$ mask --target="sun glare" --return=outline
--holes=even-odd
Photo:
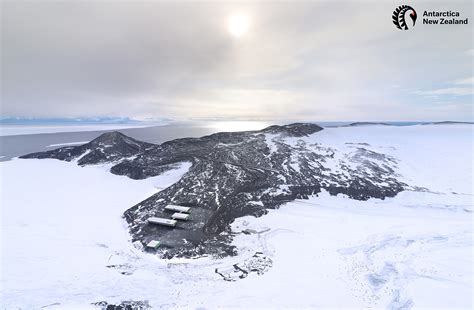
[[[250,20],[248,15],[244,14],[234,14],[229,17],[228,22],[228,30],[231,35],[238,38],[238,37],[242,37],[245,33],[247,33],[250,27]]]

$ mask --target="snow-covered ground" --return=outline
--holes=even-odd
[[[239,250],[239,256],[218,260],[209,258],[161,260],[137,250],[130,244],[121,215],[123,211],[161,188],[173,183],[190,167],[187,163],[175,170],[154,178],[138,181],[107,173],[107,166],[80,167],[74,164],[53,160],[16,160],[0,163],[2,204],[1,305],[8,309],[16,307],[27,309],[51,305],[45,309],[73,307],[82,308],[99,301],[148,300],[153,307],[176,308],[221,307],[260,308],[302,307],[459,308],[472,309],[473,275],[473,125],[425,126],[400,127],[376,126],[325,129],[305,139],[335,148],[350,148],[351,143],[367,143],[366,148],[383,151],[397,159],[402,180],[411,185],[423,187],[425,191],[408,191],[386,200],[355,201],[342,196],[333,197],[324,192],[310,199],[292,202],[260,218],[247,217],[236,220],[232,225],[233,231],[256,230],[256,234],[238,234],[233,241]],[[250,273],[246,278],[231,282],[225,281],[214,270],[230,270],[234,264],[247,262],[257,252],[261,252],[272,260],[272,267],[262,274]]]

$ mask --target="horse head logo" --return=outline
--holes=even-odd
[[[402,5],[400,6],[394,10],[392,17],[393,22],[398,29],[403,30],[407,30],[409,29],[407,24],[405,20],[405,15],[409,10],[410,12],[409,17],[411,18],[413,22],[413,26],[415,26],[415,23],[417,18],[417,14],[415,10],[410,6],[406,5]]]

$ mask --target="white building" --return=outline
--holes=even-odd
[[[177,205],[174,205],[170,204],[165,207],[165,210],[171,211],[182,212],[189,213],[191,209],[190,207],[186,207]]]
[[[147,248],[157,249],[160,245],[160,241],[155,240],[151,240],[147,245]]]
[[[172,219],[178,220],[182,220],[186,221],[190,218],[190,214],[182,213],[175,213],[172,215]]]
[[[168,219],[153,217],[152,217],[148,219],[148,223],[160,225],[174,227],[176,226],[177,221],[172,219]]]

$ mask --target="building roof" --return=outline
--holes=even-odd
[[[177,211],[180,212],[190,212],[191,208],[189,207],[182,206],[170,204],[165,207],[165,210]]]
[[[147,247],[151,248],[155,248],[159,247],[160,243],[160,241],[155,240],[151,240],[147,245]]]
[[[154,217],[152,217],[148,219],[148,223],[156,224],[160,225],[171,226],[175,226],[177,222],[176,220],[160,218]]]
[[[190,216],[189,214],[183,213],[174,213],[172,216],[173,219],[182,220],[188,220]]]

